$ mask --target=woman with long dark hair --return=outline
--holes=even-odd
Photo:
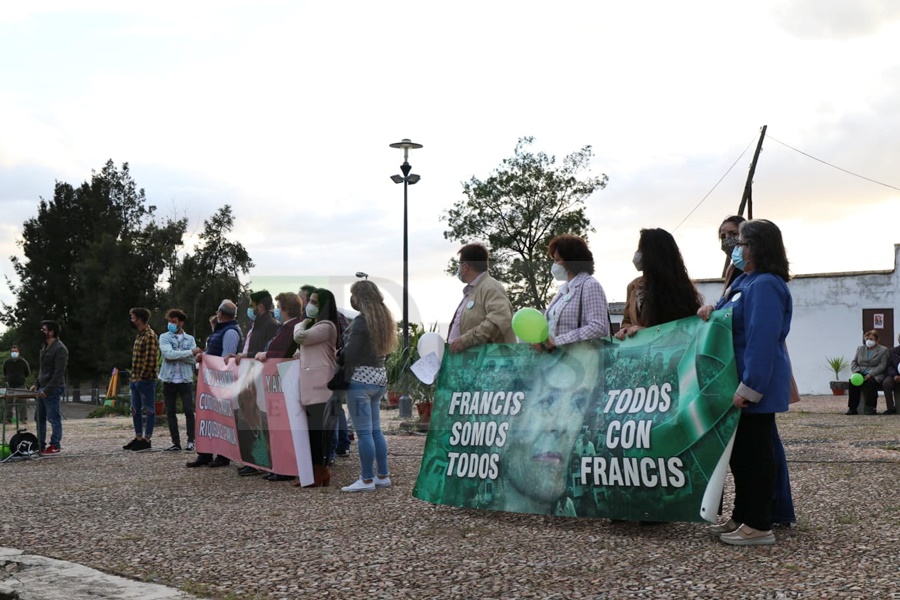
[[[777,466],[774,449],[775,413],[787,411],[791,394],[791,368],[785,344],[792,318],[792,299],[786,283],[790,280],[789,266],[780,231],[776,225],[766,220],[750,220],[739,225],[739,238],[732,252],[732,262],[742,273],[728,289],[727,293],[714,308],[732,311],[734,351],[739,383],[732,400],[741,413],[736,432],[730,464],[735,484],[734,507],[730,521],[712,529],[724,543],[732,545],[767,545],[776,543],[772,528]],[[714,307],[703,306],[697,314],[706,321]]]
[[[330,471],[327,465],[328,442],[331,432],[325,430],[325,410],[332,393],[327,386],[334,373],[336,362],[336,345],[340,329],[336,304],[333,294],[329,290],[322,288],[310,293],[305,309],[307,327],[295,326],[293,338],[299,347],[300,355],[300,399],[307,415],[311,459],[314,475],[314,483],[307,487],[327,487],[330,483]]]
[[[638,330],[694,315],[702,303],[702,299],[689,277],[680,251],[672,235],[663,229],[641,229],[638,248],[633,257],[633,265],[644,274],[632,281],[627,287],[627,298],[621,327],[615,336],[621,341],[626,335],[633,336]]]
[[[384,297],[376,285],[368,280],[360,280],[351,285],[351,307],[359,312],[346,333],[341,358],[349,385],[346,395],[348,410],[356,433],[361,470],[360,478],[352,484],[341,488],[345,492],[363,492],[391,486],[387,444],[380,425],[380,401],[386,391],[387,379],[385,359],[398,345],[394,318],[384,303]]]

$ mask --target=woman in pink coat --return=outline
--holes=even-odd
[[[311,456],[314,474],[314,482],[311,487],[327,487],[330,482],[330,471],[327,466],[328,439],[332,432],[324,430],[326,405],[333,392],[326,387],[334,373],[336,362],[336,342],[340,335],[337,308],[333,294],[325,289],[319,289],[310,294],[305,311],[312,324],[304,328],[301,324],[296,327],[294,333],[294,341],[298,344],[300,353],[300,400],[307,413]]]

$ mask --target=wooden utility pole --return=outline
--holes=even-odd
[[[737,215],[743,217],[745,206],[747,209],[747,220],[753,219],[752,204],[752,185],[758,160],[767,129],[767,125],[763,125],[756,149],[749,170],[748,175]],[[725,277],[730,261],[730,257],[726,259],[722,277]]]
[[[739,216],[743,216],[743,212],[746,205],[748,213],[746,219],[752,219],[752,185],[756,167],[768,125],[764,125],[761,129],[761,133],[749,171],[738,213]]]

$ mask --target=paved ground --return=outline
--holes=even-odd
[[[352,482],[357,476],[356,456],[339,460],[331,489],[302,491],[289,485],[236,476],[234,469],[184,469],[188,455],[122,452],[119,447],[130,437],[130,419],[66,420],[62,456],[0,466],[0,493],[4,499],[0,544],[34,555],[72,562],[131,580],[170,587],[140,588],[137,597],[120,581],[73,571],[76,584],[58,581],[55,596],[39,594],[37,571],[62,573],[67,567],[35,566],[36,560],[0,554],[0,596],[18,590],[23,598],[169,598],[175,589],[200,597],[231,599],[260,598],[900,598],[900,416],[843,416],[845,398],[807,397],[778,420],[789,460],[799,526],[777,532],[778,544],[771,547],[737,548],[722,546],[698,524],[684,523],[648,527],[598,520],[570,519],[482,512],[430,505],[410,497],[425,438],[398,434],[389,437],[395,488],[361,495],[341,494],[335,487]],[[387,413],[392,428],[399,426],[395,411]]]

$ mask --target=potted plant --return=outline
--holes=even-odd
[[[840,379],[840,372],[849,367],[849,366],[844,357],[825,357],[829,368],[834,374],[834,380],[830,382],[830,385],[833,395],[844,395],[845,391],[849,388],[849,382]]]
[[[416,400],[415,404],[421,425],[426,426],[430,423],[435,392],[435,384],[426,384],[414,377],[410,388],[410,392]]]

